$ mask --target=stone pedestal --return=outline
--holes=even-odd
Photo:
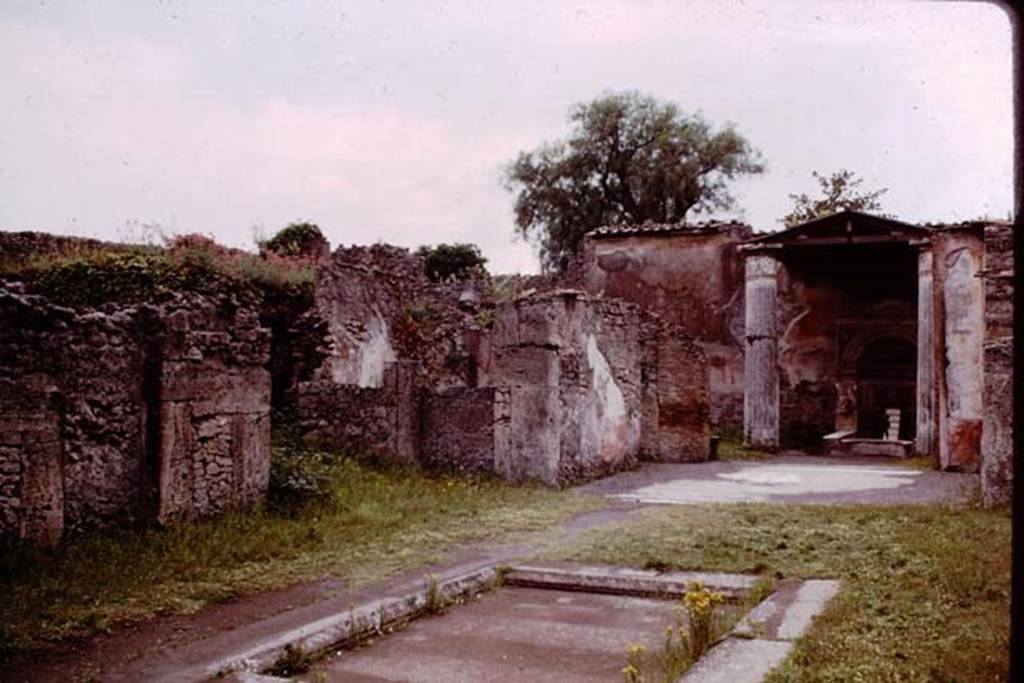
[[[744,444],[755,447],[774,448],[779,445],[779,397],[777,288],[778,261],[770,255],[754,253],[745,258],[745,345]]]

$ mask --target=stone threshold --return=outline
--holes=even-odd
[[[901,440],[857,437],[854,432],[840,431],[824,436],[823,441],[828,455],[837,457],[852,456],[882,456],[900,458],[908,458],[914,455],[914,442],[909,440]]]

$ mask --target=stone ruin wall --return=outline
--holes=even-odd
[[[743,325],[744,301],[743,263],[737,252],[738,245],[753,234],[748,225],[726,223],[706,226],[694,225],[689,233],[673,234],[644,233],[642,226],[636,232],[587,237],[584,242],[581,268],[583,285],[588,292],[628,300],[656,313],[667,323],[675,325],[696,342],[707,357],[711,384],[710,421],[717,430],[740,434],[743,423]]]
[[[497,304],[482,302],[474,285],[429,285],[404,265],[382,280],[389,291],[405,293],[389,299],[374,268],[350,268],[343,263],[351,251],[338,251],[318,297],[325,298],[318,310],[342,319],[329,321],[329,328],[345,333],[328,341],[332,349],[316,379],[299,384],[299,429],[307,443],[365,449],[406,462],[418,462],[433,467],[496,474],[514,480],[535,480],[558,486],[631,466],[640,457],[680,461],[706,459],[709,451],[706,358],[679,330],[652,319],[642,333],[640,308],[623,301],[591,299],[579,291],[538,292]],[[429,340],[419,339],[435,355],[408,360],[396,332],[404,309],[431,306],[444,311]],[[368,368],[380,363],[381,384],[364,386]],[[356,305],[332,307],[340,292],[346,292]],[[376,268],[388,269],[377,254]],[[409,257],[395,251],[400,265]],[[649,437],[641,437],[645,418]]]
[[[408,463],[417,462],[419,454],[419,414],[420,364],[415,361],[389,361],[383,370],[382,385],[378,387],[364,387],[354,384],[339,384],[329,380],[317,380],[301,383],[298,390],[298,427],[304,441],[311,446],[337,447],[365,451],[383,459]]]
[[[385,365],[400,359],[421,361],[426,381],[438,386],[466,386],[469,382],[469,355],[464,346],[464,329],[478,311],[482,297],[480,283],[436,284],[428,281],[421,258],[402,248],[376,244],[370,247],[338,248],[318,272],[314,309],[325,326],[322,363],[312,374],[312,379],[365,387],[379,387],[383,385]]]
[[[159,425],[150,429],[159,443],[156,460],[159,464],[158,518],[161,522],[218,513],[262,500],[268,488],[270,462],[270,374],[266,367],[269,354],[270,331],[260,326],[256,311],[225,299],[191,296],[162,307],[155,316],[155,327],[147,341],[158,350],[149,361],[158,378],[151,415],[159,415]]]
[[[642,311],[641,339],[642,353],[642,418],[640,455],[642,459],[657,462],[702,462],[708,459],[711,446],[711,433],[712,389],[707,358],[702,348],[677,326],[648,311]]]
[[[624,301],[591,298],[578,291],[540,291],[499,304],[485,299],[482,283],[433,284],[426,279],[420,259],[401,249],[381,245],[340,249],[319,266],[317,294],[311,306],[258,312],[222,297],[177,294],[162,303],[69,309],[28,294],[15,282],[2,293],[3,349],[0,358],[0,533],[53,542],[66,530],[110,523],[191,518],[245,505],[264,496],[269,478],[271,404],[287,410],[308,442],[363,448],[395,460],[561,485],[629,467],[639,458],[670,461],[705,460],[709,451],[707,361],[683,330]],[[57,238],[48,248],[57,255],[107,246]]]
[[[196,296],[180,297],[159,306],[116,306],[76,310],[57,306],[38,296],[27,295],[18,284],[0,286],[0,534],[53,543],[67,530],[113,523],[197,516],[258,500],[265,494],[269,471],[269,375],[264,368],[268,339],[251,311],[234,308],[232,304]]]
[[[640,440],[641,357],[638,308],[621,301],[590,301],[579,291],[557,291],[507,302],[498,306],[491,342],[492,356],[489,383],[511,389],[511,411],[507,445],[503,443],[496,454],[498,472],[513,480],[536,479],[554,485],[587,479],[632,465],[638,456]]]
[[[936,365],[938,409],[938,457],[941,468],[977,472],[980,462],[983,408],[985,311],[985,295],[982,271],[984,256],[984,244],[980,227],[973,226],[962,229],[952,228],[936,232],[933,236],[935,297],[935,336],[939,361]]]
[[[65,528],[91,526],[102,520],[134,517],[143,502],[145,427],[146,415],[142,392],[144,358],[135,311],[78,313],[23,294],[16,286],[0,288],[0,534],[54,543]],[[126,381],[126,377],[139,378],[138,382]]]
[[[984,405],[983,409],[981,478],[983,501],[988,506],[1010,503],[1013,475],[1013,360],[1012,355],[1013,333],[1013,225],[1008,223],[986,225],[984,232],[985,255],[984,260],[985,327],[984,342]]]
[[[600,476],[632,466],[639,459],[676,462],[707,460],[710,446],[707,363],[702,351],[677,329],[627,302],[613,299],[594,299],[577,290],[558,290],[532,294],[497,306],[495,324],[480,347],[488,351],[478,360],[483,387],[431,392],[424,395],[425,459],[438,463],[457,458],[458,467],[494,472],[514,481],[533,480],[559,486]]]

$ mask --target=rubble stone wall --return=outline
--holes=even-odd
[[[984,503],[989,506],[1009,503],[1012,494],[1013,434],[1013,366],[1012,350],[1013,338],[1013,227],[1009,224],[993,224],[985,227],[984,237],[985,247],[984,278],[985,300],[984,391],[984,412],[981,449],[981,482]]]
[[[270,374],[266,367],[269,356],[270,331],[260,325],[255,311],[208,298],[188,297],[162,310],[157,322],[160,328],[159,389],[157,393],[159,421],[159,521],[179,518],[192,518],[244,506],[259,500],[266,493],[270,464]]]
[[[381,457],[407,462],[417,462],[420,445],[420,433],[419,364],[414,361],[391,362],[386,366],[380,387],[363,387],[351,384],[340,384],[324,379],[300,383],[298,389],[298,425],[304,442],[313,446],[323,446],[370,452]]]
[[[501,433],[498,422],[508,420],[507,397],[502,395],[503,390],[495,387],[462,388],[456,387],[437,392],[429,391],[423,393],[421,433],[422,437],[420,454],[421,462],[428,467],[465,472],[492,474],[497,473],[496,454]]]
[[[72,310],[25,293],[18,284],[0,285],[0,534],[51,543],[68,530],[111,523],[201,515],[250,502],[266,493],[269,470],[269,374],[265,369],[268,337],[250,310],[236,308],[233,303],[196,296],[175,298],[167,304]]]
[[[440,388],[471,385],[471,355],[464,346],[466,325],[478,311],[482,296],[479,283],[435,284],[427,278],[422,259],[405,249],[384,245],[338,248],[318,272],[314,309],[326,328],[322,362],[312,379],[329,380],[336,384],[378,388],[384,383],[384,367],[397,360],[418,360],[430,385]]]
[[[506,445],[508,452],[499,454],[506,476],[515,479],[536,479],[552,485],[589,478],[633,464],[639,452],[641,381],[639,327],[639,308],[620,300],[593,300],[577,290],[563,290],[521,298],[498,306],[491,344],[493,359],[489,381],[495,386],[511,388],[511,439]]]
[[[52,305],[39,297],[25,295],[18,287],[0,287],[0,533],[49,543],[58,539],[64,530],[138,516],[144,495],[145,408],[141,388],[144,353],[135,309],[114,312],[90,311],[84,314]]]
[[[710,452],[711,424],[709,420],[710,404],[710,388],[708,363],[702,348],[687,337],[681,329],[649,312],[644,312],[641,330],[642,342],[641,458],[662,462],[706,462]]]

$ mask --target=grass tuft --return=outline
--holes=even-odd
[[[717,459],[723,461],[757,461],[770,459],[778,455],[772,452],[744,446],[740,438],[730,434],[725,434],[720,437],[717,450]]]

